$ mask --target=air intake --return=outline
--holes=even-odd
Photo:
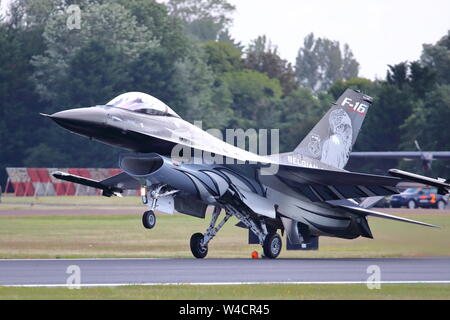
[[[120,161],[120,168],[130,175],[133,176],[146,176],[151,174],[159,170],[163,166],[164,162],[163,158],[157,155],[149,155],[144,157],[134,156],[123,156]]]

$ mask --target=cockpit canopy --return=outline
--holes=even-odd
[[[136,92],[130,92],[121,95],[117,97],[108,103],[107,104],[108,106],[120,108],[140,113],[151,115],[166,116],[179,117],[179,115],[172,110],[172,109],[162,102],[156,98],[144,93]]]

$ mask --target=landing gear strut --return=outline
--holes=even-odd
[[[202,259],[206,257],[208,252],[208,246],[209,242],[213,239],[220,230],[231,217],[231,214],[227,213],[223,220],[216,226],[217,221],[221,211],[221,208],[215,207],[209,227],[204,235],[200,233],[193,234],[191,238],[190,245],[192,254],[198,259]]]
[[[221,207],[215,207],[210,224],[210,225],[205,234],[197,233],[191,236],[190,245],[192,254],[198,259],[202,259],[206,257],[208,253],[208,244],[217,234],[225,224],[233,215],[237,218],[258,237],[260,245],[263,247],[265,257],[267,258],[274,259],[278,257],[281,252],[282,246],[282,241],[280,236],[275,232],[271,230],[268,232],[266,224],[263,218],[256,222],[247,214],[242,213],[236,210],[232,207],[225,207],[226,215],[222,221],[216,226],[217,221],[221,211]]]

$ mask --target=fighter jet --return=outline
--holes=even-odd
[[[168,106],[156,98],[143,93],[132,92],[123,94],[104,105],[68,110],[45,116],[51,119],[64,128],[79,135],[130,151],[120,156],[118,165],[124,172],[100,182],[60,172],[53,173],[56,178],[100,189],[105,197],[120,196],[126,190],[141,190],[142,201],[148,208],[142,219],[145,228],[152,229],[156,223],[155,211],[168,214],[176,212],[203,219],[207,218],[207,207],[213,208],[210,225],[205,232],[192,235],[189,244],[195,258],[206,258],[208,251],[208,245],[231,217],[238,218],[238,227],[248,229],[248,244],[261,244],[265,258],[277,258],[282,250],[282,236],[286,235],[287,250],[318,250],[320,236],[354,239],[360,237],[373,238],[368,222],[368,216],[433,227],[437,226],[370,210],[374,203],[381,197],[398,193],[397,185],[409,177],[416,182],[433,183],[443,192],[450,190],[449,181],[431,179],[401,171],[391,171],[396,177],[354,173],[344,170],[361,127],[373,100],[361,92],[348,89],[344,93],[293,152],[266,156],[256,154],[226,143],[184,120]]]
[[[373,152],[351,152],[351,158],[356,159],[383,159],[414,160],[418,159],[422,161],[422,167],[424,171],[431,171],[433,161],[438,160],[450,160],[450,152],[446,151],[423,151],[419,144],[419,143],[416,139],[415,144],[417,151],[395,151]]]

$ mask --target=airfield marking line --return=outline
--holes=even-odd
[[[0,287],[15,287],[32,288],[36,287],[57,288],[71,288],[78,287],[82,288],[95,287],[114,287],[137,286],[215,286],[238,285],[315,285],[345,285],[362,284],[366,285],[368,281],[328,281],[303,282],[236,282],[196,283],[133,283],[123,284],[125,283],[117,284],[81,284],[77,285],[57,284],[30,284],[22,285],[24,284],[12,285],[0,285]],[[434,281],[426,281],[414,280],[412,281],[391,281],[369,282],[371,284],[378,284],[383,285],[388,284],[450,284],[450,280]]]

